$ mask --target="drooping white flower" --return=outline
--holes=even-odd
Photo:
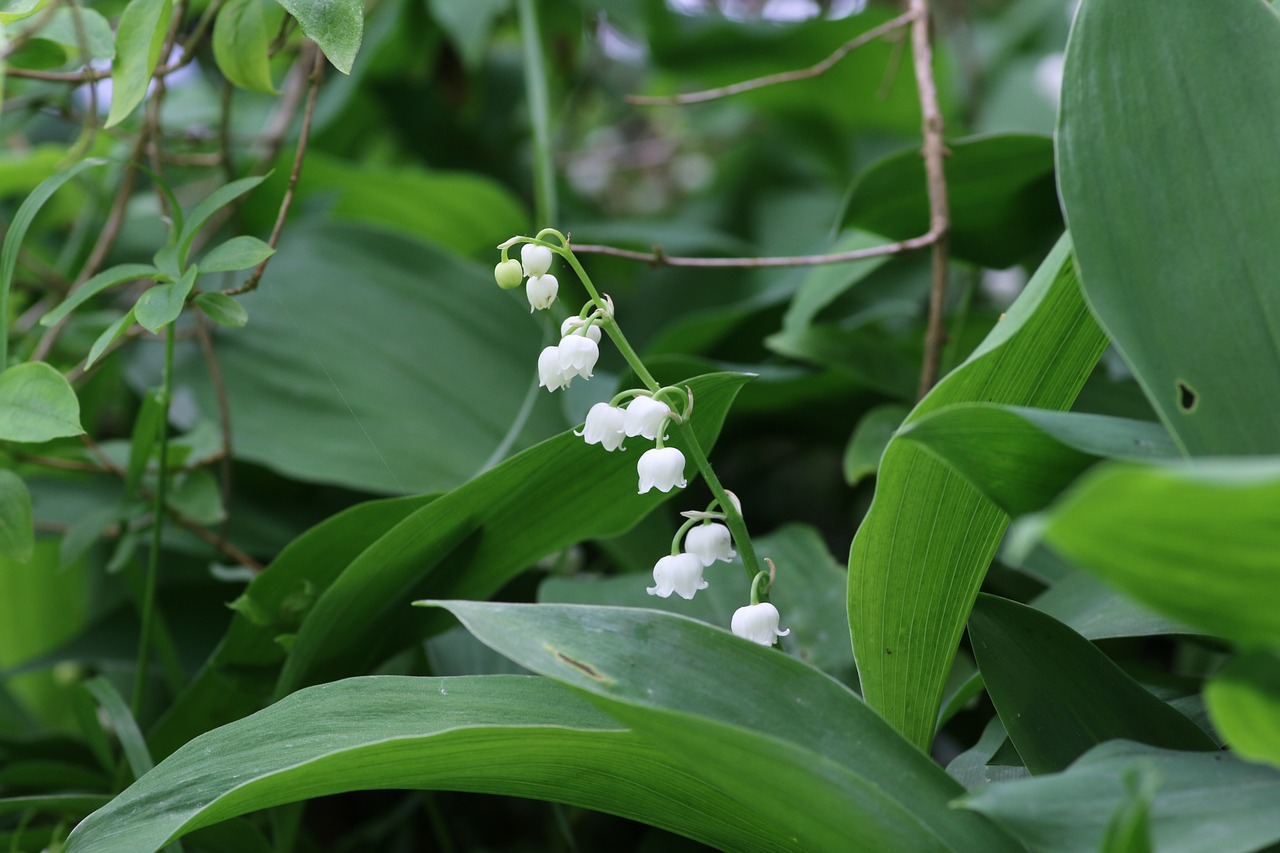
[[[641,395],[634,398],[626,408],[626,417],[624,428],[628,436],[642,436],[648,439],[656,439],[658,430],[663,419],[669,416],[672,412],[669,406],[650,397]]]
[[[552,250],[545,246],[526,243],[521,247],[521,258],[524,274],[530,277],[540,277],[546,275],[551,265],[553,258]]]
[[[685,551],[697,557],[706,567],[718,560],[728,562],[737,555],[732,546],[732,538],[728,527],[717,521],[692,527],[685,536],[684,545]]]
[[[566,337],[589,321],[576,316],[571,316],[563,321],[560,331],[562,337]],[[593,323],[586,329],[586,335],[598,344],[602,341],[602,334],[599,325]]]
[[[559,364],[566,377],[581,376],[589,379],[599,356],[599,349],[597,343],[584,335],[572,334],[563,338],[558,347],[558,356]]]
[[[495,268],[495,280],[501,288],[508,290],[519,286],[523,280],[524,276],[520,262],[514,259],[508,259],[497,264]]]
[[[586,417],[583,430],[574,434],[584,437],[587,444],[601,444],[605,450],[612,451],[620,447],[625,438],[623,423],[625,415],[623,410],[602,401],[592,406]]]
[[[766,602],[745,606],[736,610],[731,621],[731,627],[734,634],[738,636],[766,646],[773,646],[776,637],[789,635],[790,629],[778,630],[780,616],[776,607],[772,603]]]
[[[573,377],[573,374],[567,374],[560,366],[559,352],[557,347],[550,346],[543,349],[540,354],[538,360],[539,385],[553,391],[563,387],[567,387]]]
[[[537,276],[531,276],[528,280],[526,287],[526,293],[532,310],[548,308],[555,300],[558,290],[558,282],[554,275],[547,274]]]
[[[683,474],[685,461],[684,456],[681,451],[673,447],[652,448],[643,454],[638,461],[639,493],[644,494],[654,487],[665,493],[674,488],[684,488],[687,484]]]
[[[688,601],[692,599],[698,590],[707,588],[708,584],[703,578],[703,565],[695,555],[683,554],[665,556],[657,561],[653,570],[655,586],[647,588],[648,594],[666,598],[675,592]]]

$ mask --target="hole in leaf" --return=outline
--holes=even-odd
[[[1198,403],[1198,397],[1195,391],[1191,387],[1181,380],[1177,380],[1178,400],[1178,404],[1181,410],[1188,413],[1194,411]]]

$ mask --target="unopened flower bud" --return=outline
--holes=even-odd
[[[502,289],[514,289],[522,283],[524,277],[521,263],[514,259],[508,259],[497,264],[494,271],[495,280]]]

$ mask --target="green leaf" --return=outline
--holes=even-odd
[[[1105,832],[1100,853],[1152,853],[1153,849],[1151,839],[1149,814],[1152,800],[1160,782],[1153,773],[1134,770],[1125,774],[1126,795],[1114,812]]]
[[[49,327],[56,324],[89,299],[106,289],[117,284],[154,276],[158,272],[154,266],[145,264],[122,264],[107,269],[88,279],[55,308],[43,316],[40,321],[42,326]]]
[[[1059,177],[1062,197],[1089,303],[1180,445],[1193,455],[1244,455],[1280,452],[1273,414],[1280,397],[1280,290],[1280,249],[1270,224],[1280,220],[1280,162],[1273,156],[1280,133],[1280,112],[1257,108],[1280,100],[1280,68],[1272,60],[1280,50],[1280,23],[1272,6],[1252,0],[1167,4],[1093,0],[1081,6],[1067,49],[1058,138]]]
[[[1205,688],[1205,700],[1213,723],[1233,749],[1244,758],[1280,767],[1280,652],[1274,649],[1256,650],[1238,655],[1226,665]]]
[[[116,320],[104,330],[92,345],[86,358],[85,365],[86,369],[94,364],[112,343],[120,337],[133,325],[135,317],[134,309],[132,307],[128,312]]]
[[[79,8],[74,11],[68,8],[57,8],[50,17],[48,23],[41,27],[37,37],[58,43],[73,57],[79,56],[84,60],[107,60],[113,58],[115,50],[115,38],[110,25],[100,12],[87,8]],[[87,55],[82,56],[80,52],[82,45],[87,48]]]
[[[41,208],[58,189],[68,181],[85,170],[107,163],[103,159],[84,159],[42,181],[23,202],[13,217],[6,232],[3,245],[0,249],[0,374],[8,366],[8,299],[22,242],[30,225]]]
[[[283,8],[297,20],[304,34],[317,44],[333,65],[344,74],[350,74],[362,38],[364,5],[360,0],[277,0]]]
[[[1280,460],[1273,458],[1181,462],[1156,465],[1109,463],[1090,472],[1042,515],[1029,518],[1010,534],[1023,542],[1041,540],[1074,563],[1158,611],[1244,646],[1280,643],[1280,513]]]
[[[1172,634],[1194,635],[1205,633],[1201,630],[1167,618],[1147,608],[1083,571],[1076,571],[1065,578],[1056,582],[1046,591],[1031,602],[1032,606],[1061,622],[1089,640],[1123,637],[1139,637]]]
[[[41,0],[3,0],[0,4],[0,25],[11,23],[31,15],[41,5]]]
[[[429,604],[446,608],[487,645],[529,669],[575,688],[700,780],[708,782],[740,802],[790,840],[782,849],[868,851],[1011,850],[1010,841],[993,825],[960,821],[949,803],[962,789],[925,755],[916,750],[846,688],[796,660],[689,619],[645,609],[556,605],[520,605],[454,601]]]
[[[1129,739],[1167,748],[1217,750],[1217,745],[1193,722],[1143,688],[1087,640],[1045,614],[1024,605],[985,594],[978,596],[968,623],[975,656],[989,695],[1020,757],[1031,774],[1060,771],[1092,747],[1108,740]]]
[[[202,273],[244,270],[256,266],[274,254],[275,250],[265,242],[252,236],[236,236],[220,244],[204,255],[198,265]]]
[[[0,469],[0,558],[18,563],[26,563],[31,559],[35,544],[30,495],[23,480],[12,471]]]
[[[121,16],[117,29],[115,59],[112,65],[112,93],[109,113],[104,126],[110,128],[127,118],[144,98],[160,57],[173,9],[172,0],[130,0]]]
[[[153,763],[142,734],[130,710],[112,683],[101,675],[87,680],[84,685],[95,698],[119,739],[130,768],[136,779],[152,769]]]
[[[1228,753],[1185,753],[1121,741],[1097,746],[1062,773],[1013,782],[992,784],[961,799],[959,805],[987,814],[1020,837],[1031,849],[1045,853],[1094,853],[1099,849],[1116,805],[1126,799],[1125,772],[1149,772],[1160,780],[1148,814],[1154,849],[1164,853],[1252,853],[1280,840],[1280,811],[1273,807],[1280,796],[1280,770],[1249,764]]]
[[[306,689],[265,710],[194,739],[73,831],[65,853],[139,853],[161,849],[169,840],[198,827],[269,806],[360,788],[390,788],[463,790],[547,799],[619,814],[679,832],[719,848],[763,852],[796,848],[781,830],[726,793],[682,771],[679,764],[570,691],[545,679],[520,676],[413,678],[384,676],[355,678]]]
[[[85,432],[80,423],[80,407],[75,393],[65,376],[44,362],[27,362],[0,372],[0,440],[34,443],[48,441],[55,438],[81,435]]]
[[[1007,516],[959,476],[917,444],[893,438],[882,456],[873,503],[855,537],[850,555],[849,610],[852,638],[864,695],[867,701],[922,749],[930,744],[943,691],[970,607],[1007,524]],[[1105,338],[1091,319],[1076,285],[1068,244],[1064,238],[1046,260],[1017,301],[973,354],[935,387],[908,417],[907,424],[949,404],[980,401],[1063,409],[1070,404],[1105,346]]]
[[[361,671],[420,636],[424,629],[422,615],[403,606],[414,597],[449,589],[452,596],[487,597],[543,556],[587,539],[604,538],[624,532],[669,496],[655,492],[638,495],[635,462],[644,450],[639,444],[609,453],[588,445],[570,430],[528,449],[418,510],[368,548],[321,594],[299,629],[277,686],[277,697],[308,683]],[[749,377],[741,374],[710,374],[687,381],[698,404],[692,423],[703,448],[710,451],[733,397]],[[674,435],[668,445],[683,448],[683,439]],[[352,644],[351,636],[368,636],[368,642]]]
[[[188,518],[204,525],[215,525],[224,520],[226,515],[222,500],[222,493],[217,480],[209,470],[199,469],[186,474],[168,496],[167,503]]]
[[[1165,430],[1159,424],[1106,416],[976,403],[948,406],[910,423],[899,433],[904,439],[921,443],[1006,512],[1016,516],[1044,508],[1079,475],[1101,458],[1144,459],[1177,457],[1179,452]]]
[[[869,410],[859,421],[845,449],[842,465],[847,485],[854,486],[877,471],[881,458],[888,443],[909,412],[907,407],[896,404],[885,404]]]
[[[198,269],[192,265],[179,281],[154,286],[140,296],[133,310],[134,316],[138,323],[154,334],[175,321],[181,314],[198,274]]]
[[[167,416],[167,407],[160,389],[152,389],[143,396],[134,424],[131,436],[130,449],[125,481],[125,495],[131,497],[135,495],[150,462],[164,420]]]
[[[179,269],[184,267],[194,239],[211,216],[225,206],[256,187],[271,176],[267,175],[247,177],[230,182],[220,187],[196,205],[183,225],[176,241],[176,258],[174,262]]]
[[[238,300],[225,294],[214,292],[199,293],[194,299],[196,306],[214,321],[220,325],[231,328],[242,328],[248,323],[248,316],[247,312]]]
[[[811,325],[822,310],[836,301],[839,297],[886,264],[891,256],[881,255],[849,263],[818,266],[808,272],[793,297],[783,318],[784,329],[800,329]],[[862,231],[855,231],[845,235],[830,248],[831,252],[844,252],[870,248],[885,243],[882,237]]]
[[[273,94],[277,91],[271,79],[269,50],[271,38],[278,25],[268,25],[268,16],[278,17],[279,8],[265,0],[229,0],[219,11],[214,24],[213,43],[214,57],[220,71],[231,84],[245,90]]]
[[[1043,255],[1063,229],[1054,182],[1053,143],[1049,137],[1029,134],[1001,134],[949,141],[949,155],[944,161],[951,215],[950,249],[956,257],[987,267],[1005,268]],[[859,227],[895,239],[906,239],[926,233],[931,225],[923,158],[917,145],[875,163],[856,179],[844,218],[845,227]]]

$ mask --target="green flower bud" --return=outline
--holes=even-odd
[[[524,278],[521,262],[515,259],[508,259],[497,264],[494,273],[497,284],[504,289],[513,289],[520,286]]]

